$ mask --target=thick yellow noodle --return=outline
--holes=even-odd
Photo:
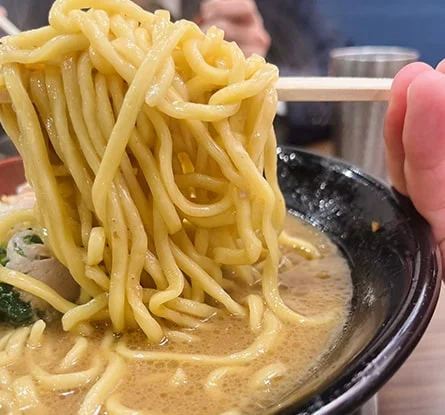
[[[193,303],[175,303],[175,299],[189,299],[199,303],[212,297],[234,314],[243,316],[247,311],[226,292],[220,269],[224,266],[236,266],[243,281],[254,282],[253,264],[265,259],[263,290],[267,305],[282,319],[300,321],[305,319],[287,308],[278,296],[277,275],[280,256],[278,243],[285,212],[283,200],[276,181],[275,139],[272,126],[276,103],[276,94],[273,85],[277,78],[277,68],[255,55],[246,60],[237,45],[224,41],[220,31],[212,27],[205,36],[194,23],[183,21],[171,23],[167,12],[147,13],[129,1],[58,0],[50,12],[50,28],[7,38],[0,50],[1,71],[12,101],[11,106],[3,105],[0,112],[3,122],[23,157],[27,176],[36,193],[42,228],[47,230],[49,244],[58,260],[68,268],[89,301],[78,306],[70,305],[51,290],[36,286],[17,272],[1,271],[0,279],[43,298],[65,314],[62,323],[67,331],[80,323],[93,320],[106,309],[116,331],[138,325],[151,341],[160,342],[165,335],[165,320],[187,327],[196,325]],[[69,176],[57,176],[54,170],[62,165],[70,172]],[[148,301],[143,301],[143,287],[153,289]],[[133,21],[139,22],[135,31]]]
[[[0,72],[12,103],[0,105],[0,120],[22,156],[27,178],[36,193],[36,209],[12,213],[0,221],[0,240],[5,243],[12,228],[24,223],[44,229],[45,241],[58,261],[65,265],[82,290],[77,303],[70,302],[42,282],[13,270],[0,266],[0,281],[39,297],[63,314],[61,320],[64,330],[80,333],[93,330],[89,322],[109,320],[115,333],[139,327],[150,341],[161,345],[163,341],[199,342],[199,332],[183,333],[180,328],[197,328],[223,308],[237,318],[249,316],[249,327],[258,337],[247,349],[224,356],[133,350],[126,345],[125,338],[116,343],[111,336],[105,338],[101,353],[92,360],[89,368],[77,369],[77,362],[85,356],[90,342],[78,336],[53,374],[39,365],[32,353],[44,344],[44,322],[6,334],[0,341],[0,366],[13,363],[24,353],[31,376],[17,379],[12,390],[28,392],[30,407],[40,407],[34,381],[44,388],[62,391],[92,384],[78,413],[91,414],[104,405],[109,413],[143,413],[126,408],[113,393],[121,379],[126,359],[181,361],[204,365],[221,365],[209,379],[209,393],[220,395],[218,379],[270,350],[280,332],[280,320],[301,323],[313,321],[289,309],[278,294],[279,240],[285,216],[285,206],[277,181],[276,141],[272,126],[277,100],[274,84],[279,76],[277,68],[255,55],[246,59],[237,45],[224,41],[222,31],[212,27],[205,35],[194,23],[186,21],[171,22],[168,12],[147,13],[129,0],[56,0],[49,14],[50,26],[3,39],[0,48]],[[252,295],[239,304],[229,290],[260,281],[263,295]],[[281,236],[282,244],[295,245],[307,257],[320,255],[314,248],[299,239]],[[256,388],[263,379],[281,375],[283,368],[278,365],[256,374]],[[10,395],[0,392],[0,404],[9,405]],[[263,263],[261,274],[254,266]]]

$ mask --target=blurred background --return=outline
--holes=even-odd
[[[350,42],[356,45],[390,45],[405,46],[418,49],[421,53],[422,59],[428,63],[434,65],[445,55],[445,4],[443,0],[332,0],[310,0],[318,5],[319,10],[333,21]],[[8,8],[11,20],[22,29],[27,29],[34,26],[34,22],[44,23],[48,10],[48,1],[12,0],[0,0],[0,4]],[[280,5],[284,0],[267,0]],[[293,0],[298,4],[302,0]]]
[[[317,0],[320,10],[336,23],[346,37],[355,45],[388,45],[415,48],[420,52],[421,60],[435,66],[445,55],[445,4],[443,0],[347,0]]]
[[[272,47],[267,59],[279,66],[282,75],[307,76],[328,75],[329,53],[333,48],[347,46],[382,45],[414,48],[420,53],[420,59],[434,66],[445,56],[445,13],[444,0],[278,0],[255,0],[263,18],[264,24],[272,39]],[[276,124],[277,135],[280,143],[309,147],[332,140],[335,122],[334,105],[319,103],[288,103],[282,114],[277,117]],[[47,16],[52,0],[0,0],[0,5],[7,9],[10,20],[23,30],[47,24]],[[2,136],[0,128],[0,154],[14,154],[14,148],[6,137]],[[171,1],[137,0],[149,9],[155,4],[162,5],[172,3]],[[182,0],[183,6],[196,3],[199,10],[199,0]],[[276,50],[284,56],[277,57]]]

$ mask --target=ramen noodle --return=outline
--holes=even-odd
[[[322,248],[303,238],[283,231],[286,211],[277,180],[276,141],[272,125],[276,107],[277,68],[255,55],[246,59],[236,44],[225,42],[223,32],[213,27],[204,35],[194,23],[186,21],[170,22],[168,12],[149,13],[127,0],[57,0],[50,11],[49,26],[3,39],[0,49],[0,74],[12,103],[0,105],[0,120],[23,158],[26,176],[35,195],[35,205],[6,211],[0,223],[0,239],[6,246],[0,277],[2,292],[10,301],[21,300],[14,311],[15,324],[24,326],[11,331],[6,329],[0,343],[5,390],[0,393],[0,404],[13,410],[28,408],[41,413],[50,407],[47,391],[68,400],[72,394],[78,400],[70,406],[80,413],[140,413],[127,407],[121,395],[123,373],[148,377],[142,383],[127,381],[135,390],[168,381],[172,388],[188,384],[191,370],[206,377],[203,389],[218,402],[224,394],[224,379],[249,375],[248,388],[254,392],[292,373],[284,359],[267,360],[289,330],[319,330],[322,340],[317,350],[321,355],[345,321],[349,290],[336,304],[318,312],[294,304],[280,293],[279,271],[293,267],[300,259],[322,261]],[[185,412],[140,401],[152,413],[195,413],[190,406]],[[232,349],[232,333],[220,334],[224,327],[239,334],[238,349]],[[38,353],[46,353],[48,365],[37,361]],[[244,404],[228,413],[242,413],[250,404]],[[220,349],[210,347],[212,337],[221,343]],[[294,261],[282,253],[293,252]],[[210,413],[232,409],[219,407]]]

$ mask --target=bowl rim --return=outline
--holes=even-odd
[[[341,173],[364,182],[370,186],[384,192],[399,210],[410,217],[410,227],[418,234],[417,257],[418,267],[413,269],[408,290],[402,301],[400,312],[394,318],[382,331],[377,338],[372,339],[368,346],[350,362],[358,366],[349,370],[327,385],[320,395],[314,395],[297,404],[291,404],[277,413],[281,415],[296,415],[301,407],[315,415],[348,414],[358,409],[376,394],[381,387],[394,375],[410,355],[419,342],[430,322],[439,298],[442,280],[442,263],[439,248],[433,237],[431,228],[415,209],[410,200],[381,180],[366,173],[359,168],[335,157],[319,155],[293,146],[284,145],[277,148],[278,152],[299,154],[312,163],[333,165]]]
[[[22,156],[12,156],[10,157],[6,157],[0,160],[0,165],[4,165],[13,164],[19,162],[21,162],[23,165],[23,161],[21,157]]]

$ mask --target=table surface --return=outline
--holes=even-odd
[[[403,366],[385,386],[379,394],[379,415],[445,415],[445,290],[442,285],[442,293],[436,310],[432,320],[425,334],[417,347]]]
[[[445,415],[445,287],[442,285],[442,293],[434,315],[425,334],[412,354],[402,367],[384,387],[378,394],[379,406],[378,415]],[[305,149],[323,155],[329,155],[333,153],[332,143],[328,142],[322,142]]]

